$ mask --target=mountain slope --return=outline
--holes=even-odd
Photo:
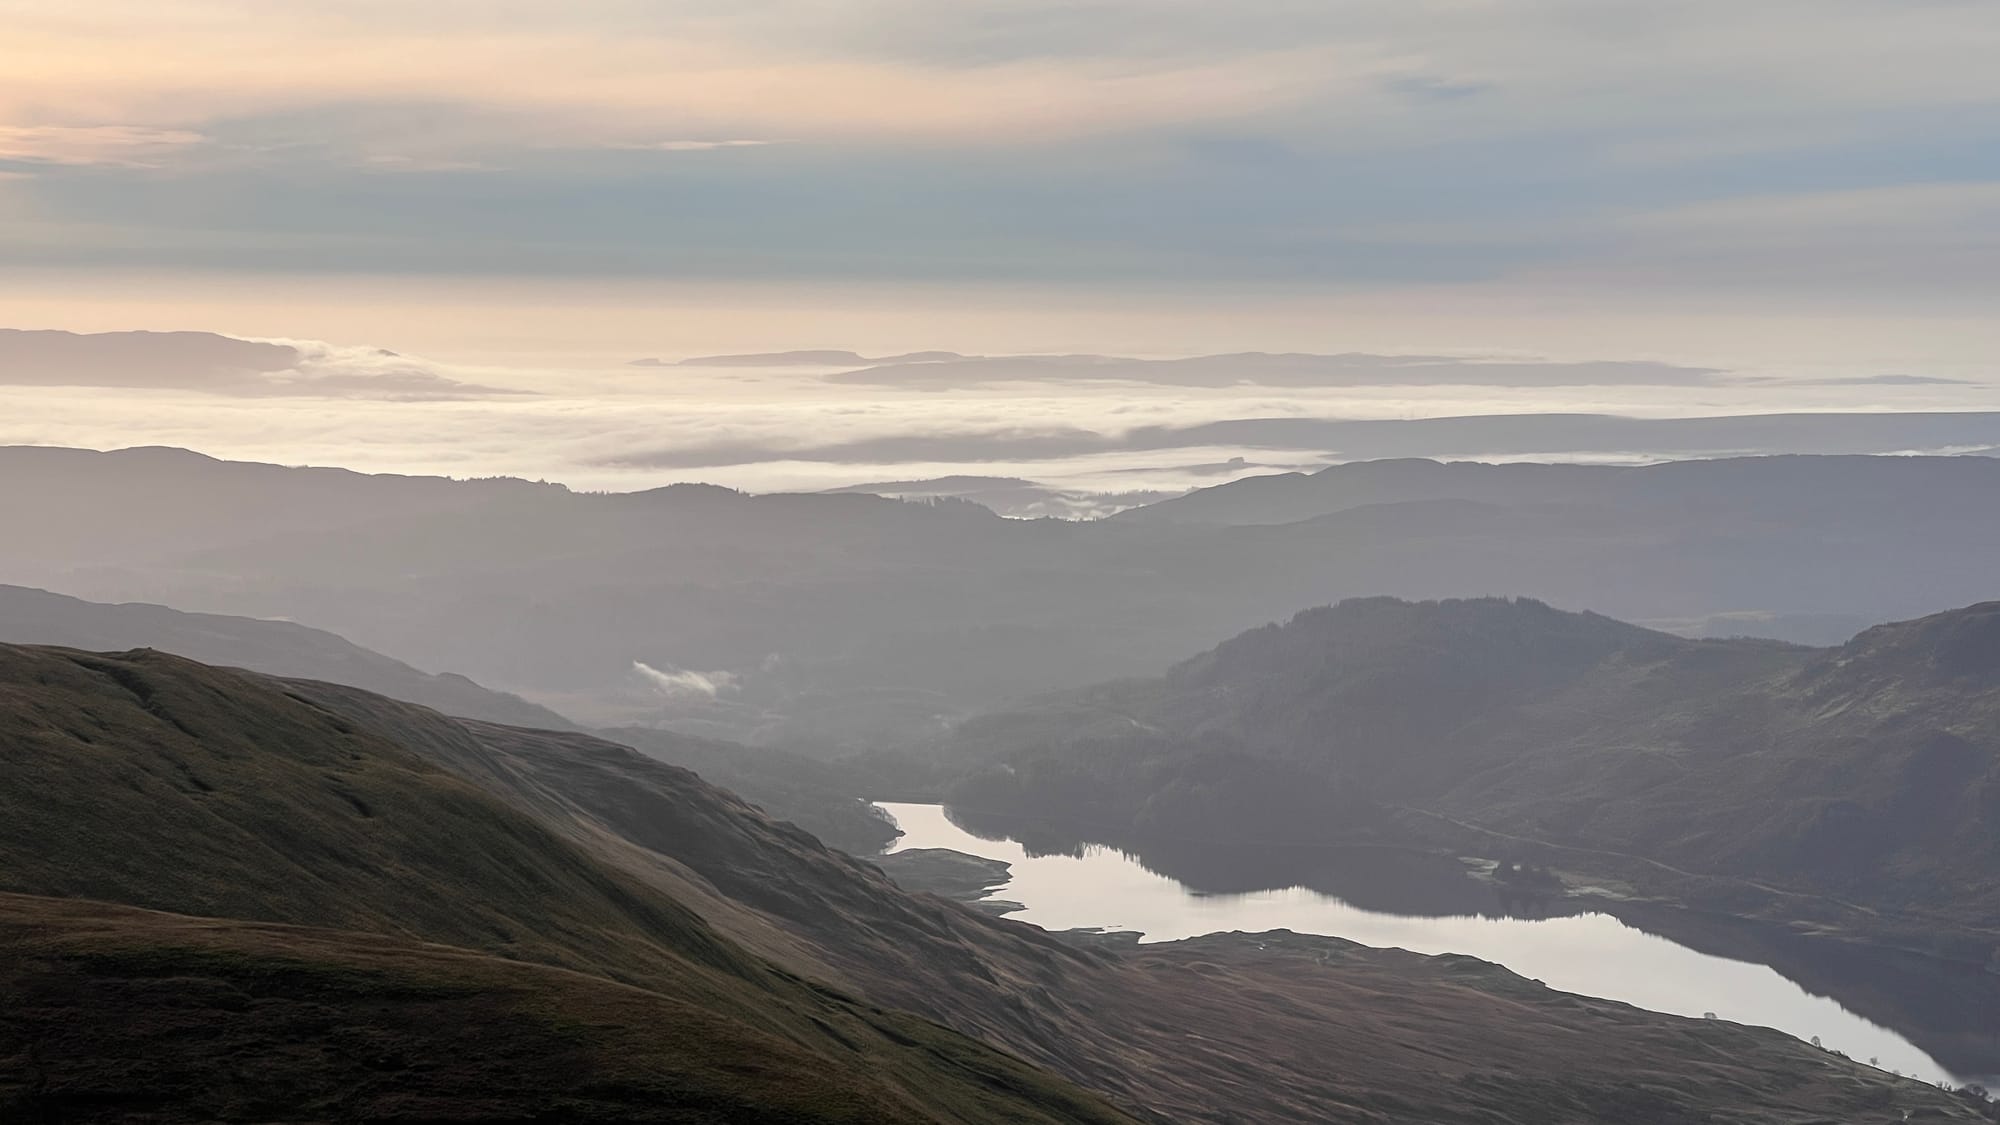
[[[1106,686],[965,724],[956,743],[960,755],[1004,762],[961,784],[953,799],[970,807],[1022,814],[1057,809],[1108,829],[1221,838],[1247,831],[1315,841],[1364,832],[1394,838],[1412,810],[1495,839],[1571,848],[1567,863],[1587,852],[1647,860],[1690,872],[1754,880],[1928,918],[1930,928],[2000,935],[2000,605],[1983,605],[1866,633],[1839,649],[1817,650],[1757,641],[1692,641],[1524,601],[1490,599],[1421,604],[1370,598],[1300,614],[1287,624],[1251,631],[1155,680]],[[1261,804],[1232,796],[1278,775],[1297,775],[1285,793],[1318,786],[1322,797]],[[1233,755],[1239,766],[1204,784],[1193,771],[1201,756]]]
[[[1435,806],[1462,816],[1469,813],[1590,846],[1650,854],[1690,868],[1760,875],[1882,907],[1936,914],[1970,927],[2000,931],[2000,604],[1986,604],[1873,630],[1836,649],[1800,653],[1761,679],[1728,682],[1604,714],[1577,734],[1543,720],[1541,746],[1525,745],[1505,771],[1467,781],[1439,795]]]
[[[459,675],[430,675],[403,663],[352,644],[335,635],[288,622],[181,612],[160,605],[95,603],[36,589],[0,584],[0,642],[101,651],[153,648],[208,664],[251,669],[269,675],[336,682],[434,708],[453,715],[514,725],[573,730],[575,725],[554,712],[508,694],[490,691]]]
[[[662,889],[608,865],[517,807],[271,680],[147,652],[108,656],[0,645],[0,892],[91,900],[250,922],[329,927],[348,933],[293,940],[259,928],[249,950],[225,941],[213,985],[191,984],[180,968],[215,958],[187,956],[183,935],[154,939],[136,922],[135,957],[172,981],[165,991],[199,1005],[245,982],[277,977],[274,998],[369,1032],[376,1014],[406,1029],[427,989],[480,993],[474,982],[518,972],[454,959],[436,974],[353,934],[438,944],[576,972],[647,994],[610,1012],[626,1028],[586,1051],[614,1070],[635,1066],[691,1108],[683,1119],[698,1120],[709,1091],[732,1090],[770,1120],[863,1120],[873,1104],[913,1121],[1118,1121],[1118,1113],[1008,1057],[908,1016],[869,1007],[777,968],[731,941]],[[58,959],[48,973],[16,976],[7,1009],[38,997],[59,1007],[47,1024],[69,1027],[118,1007],[85,1004],[105,992],[105,973]],[[90,1057],[113,1053],[119,1029],[94,1025],[58,1035],[22,1030],[31,1057],[12,1068],[99,1073]],[[793,1091],[760,1067],[870,1076],[826,1081],[828,1111],[795,1112]],[[689,1028],[713,1031],[666,1043],[642,1038],[646,1010],[697,1013]],[[216,1078],[226,1059],[187,1060],[169,1035],[144,1062]],[[546,1007],[564,986],[543,975],[510,988],[525,1008]],[[340,1006],[380,992],[395,1001],[386,1014]],[[673,1057],[665,1072],[646,1068],[646,1051]],[[560,1031],[573,1006],[539,1017]],[[75,936],[63,922],[52,939],[59,948]],[[274,962],[302,963],[300,983]],[[775,1054],[758,1046],[774,1037],[788,1046]],[[479,1005],[453,1002],[467,1016]]]
[[[954,1092],[932,1077],[911,1089],[875,1067],[837,1063],[788,1038],[651,991],[587,975],[380,936],[154,913],[99,903],[0,894],[0,1115],[11,1121],[207,1123],[285,1121],[494,1122],[828,1123],[1112,1120],[1091,1104],[1015,1069],[994,1068],[991,1052],[909,1020],[905,1032],[948,1069],[989,1070],[993,1089]]]
[[[139,604],[105,605],[29,588],[0,585],[0,642],[107,651],[146,647],[214,665],[242,667],[268,675],[337,683],[466,718],[514,726],[556,730],[578,729],[561,715],[511,695],[488,690],[461,676],[428,674],[327,633],[286,622],[180,612],[165,607]],[[895,828],[854,795],[858,781],[836,767],[776,748],[754,747],[642,728],[627,728],[612,735],[664,760],[691,768],[784,819],[791,819],[831,844],[861,854],[872,853],[895,838]]]
[[[744,798],[778,819],[790,821],[829,845],[863,857],[880,851],[901,834],[894,824],[870,802],[854,795],[867,790],[868,779],[855,770],[774,747],[748,746],[647,728],[621,728],[600,732],[608,739],[633,747],[658,760],[697,772],[706,780]]]

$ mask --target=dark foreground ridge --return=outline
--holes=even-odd
[[[1090,1095],[963,1036],[803,980],[740,947],[662,889],[609,867],[511,803],[320,707],[283,683],[151,653],[101,657],[61,650],[0,647],[0,890],[15,892],[1,912],[0,1099],[14,1121],[521,1120],[908,1122],[1118,1121],[1122,1116]]]
[[[921,1083],[905,1087],[856,1059],[838,1060],[791,1037],[655,991],[590,975],[382,936],[162,914],[95,902],[0,895],[0,1042],[0,1108],[9,1122],[397,1121],[846,1122],[1014,1121],[1114,1120],[1112,1114],[957,1037],[906,1019],[909,1047],[934,1050]]]

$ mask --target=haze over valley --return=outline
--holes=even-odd
[[[849,752],[930,737],[946,723],[1032,693],[1162,670],[1181,657],[1305,606],[1372,594],[1424,598],[1488,592],[1527,596],[1692,634],[1745,634],[1826,645],[1882,620],[1917,616],[1982,600],[2000,532],[2000,461],[1988,458],[1750,458],[1614,467],[1384,461],[1249,479],[1092,521],[1006,519],[972,502],[905,502],[859,493],[754,495],[694,484],[630,494],[585,494],[541,482],[396,477],[232,463],[161,448],[110,453],[15,447],[1,451],[0,514],[42,533],[0,545],[0,557],[23,582],[99,601],[149,601],[195,611],[295,620],[428,670],[457,672],[593,725],[660,725],[738,740]]]

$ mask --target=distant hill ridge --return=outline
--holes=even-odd
[[[922,741],[964,716],[1067,686],[1164,672],[1169,661],[1304,606],[1375,594],[1424,599],[1500,591],[1694,634],[1747,632],[1816,643],[1844,640],[1869,623],[1914,617],[1991,596],[1991,559],[2000,556],[2000,460],[1980,457],[1741,458],[1632,468],[1399,462],[1347,465],[1309,478],[1258,478],[1097,521],[1007,520],[973,504],[906,503],[860,494],[753,496],[710,486],[678,486],[632,494],[587,494],[517,481],[467,482],[225,463],[181,453],[0,449],[0,527],[31,530],[0,537],[0,580],[91,598],[304,622],[423,669],[452,670],[597,727],[656,726],[823,755]],[[634,667],[697,671],[725,689],[665,695]],[[1271,489],[1283,502],[1238,504]]]
[[[2000,457],[1771,456],[1685,459],[1638,466],[1520,462],[1445,461],[1417,458],[1356,461],[1312,472],[1252,476],[1117,514],[1113,519],[1128,522],[1166,522],[1235,526],[1300,522],[1368,505],[1453,500],[1509,505],[1529,503],[1708,503],[1722,508],[1760,502],[1792,505],[1810,494],[1817,509],[1863,504],[1886,494],[1916,495],[1927,489],[1944,489],[1953,494],[1989,488],[2000,478]]]
[[[433,675],[355,645],[331,633],[290,623],[211,614],[191,614],[152,604],[107,605],[24,587],[0,585],[0,642],[57,646],[92,651],[152,648],[211,664],[248,668],[269,675],[336,682],[434,708],[456,716],[546,729],[578,729],[563,716],[509,694],[491,691],[460,675]]]

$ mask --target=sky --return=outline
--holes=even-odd
[[[1019,391],[955,395],[847,385],[834,402],[918,425],[974,426],[1019,409],[1022,425],[1101,425],[1120,406],[1161,417],[1350,416],[1580,408],[1695,414],[1775,409],[1975,409],[1982,398],[1914,385],[1832,396],[1825,381],[1891,375],[1985,381],[2000,350],[2000,67],[2000,5],[1993,0],[1507,0],[971,0],[946,6],[899,0],[576,0],[572,3],[186,0],[0,1],[0,328],[190,330],[396,352],[553,400],[611,380],[620,390],[563,415],[705,409],[710,400],[768,404],[762,425],[811,426],[828,403],[819,384],[682,382],[650,396],[615,378],[630,359],[802,348],[1183,356],[1242,351],[1479,355],[1696,365],[1821,387],[1789,397],[1683,387],[1673,394],[1422,395],[1110,390],[1052,375],[1031,407]],[[493,465],[470,447],[506,441],[497,431],[448,430],[437,454],[383,451],[389,430],[438,431],[436,401],[380,418],[342,398],[354,446],[299,437],[292,403],[183,404],[185,427],[106,395],[1,389],[0,439],[119,445],[174,436],[210,449],[412,466]],[[524,456],[512,472],[584,472],[582,456]]]

